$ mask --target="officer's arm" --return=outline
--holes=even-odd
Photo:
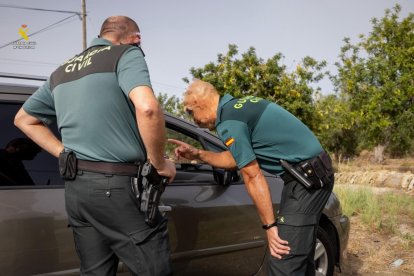
[[[131,90],[129,97],[134,105],[136,113],[136,118],[140,134],[147,151],[148,157],[157,170],[162,170],[166,162],[164,158],[165,144],[166,137],[164,116],[161,108],[151,88],[147,86],[138,86]]]
[[[237,166],[236,162],[232,155],[230,151],[225,151],[217,153],[215,152],[198,149],[184,142],[174,139],[168,139],[168,142],[172,143],[178,146],[175,150],[177,157],[182,157],[191,160],[197,159],[214,167],[226,169],[235,169]]]
[[[64,148],[62,142],[54,135],[50,129],[46,126],[38,119],[30,115],[22,108],[21,108],[16,115],[14,121],[15,126],[17,127],[31,139],[42,148],[57,158]]]
[[[198,159],[202,160],[204,162],[213,166],[214,167],[226,169],[233,169],[237,168],[237,164],[230,151],[224,151],[219,153],[208,151],[202,150],[198,150]]]
[[[270,194],[269,188],[265,178],[261,171],[259,166],[256,160],[254,160],[240,170],[244,180],[247,189],[250,196],[253,200],[258,210],[259,215],[263,224],[271,224],[275,222],[272,200]]]
[[[275,218],[273,210],[273,206],[269,188],[265,178],[261,171],[257,161],[254,160],[240,170],[249,194],[253,201],[258,211],[260,217],[263,224],[271,224],[275,222]],[[272,227],[267,230],[266,229],[268,238],[269,248],[272,255],[277,258],[281,258],[281,255],[288,254],[290,249],[286,246],[289,242],[279,239],[277,227]]]

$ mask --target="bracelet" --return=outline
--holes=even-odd
[[[270,224],[266,224],[262,225],[262,228],[266,230],[267,230],[273,227],[277,226],[277,221],[273,222],[275,223]]]

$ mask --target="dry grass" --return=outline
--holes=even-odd
[[[387,188],[379,188],[370,186],[344,185],[336,185],[335,192],[341,201],[344,213],[350,217],[351,223],[351,230],[346,259],[343,268],[343,273],[338,275],[414,275],[414,195],[400,190]],[[341,172],[359,171],[363,170],[370,171],[384,170],[397,171],[409,171],[414,172],[414,159],[406,159],[402,160],[388,159],[382,164],[376,164],[361,159],[337,165],[337,169]],[[392,262],[402,258],[403,264],[396,268],[392,267]]]

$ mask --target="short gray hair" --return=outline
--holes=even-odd
[[[207,98],[211,98],[212,95],[217,95],[219,94],[215,87],[211,84],[207,82],[197,79],[193,79],[191,83],[187,89],[184,94],[184,104],[186,103],[188,98],[194,98],[195,101],[200,100],[204,100]]]
[[[140,31],[138,26],[136,22],[130,18],[126,16],[111,16],[104,21],[101,27],[100,36],[100,37],[109,36],[110,36],[119,41],[125,38],[129,35],[134,32]]]

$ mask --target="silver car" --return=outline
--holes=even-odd
[[[37,85],[28,85],[4,83],[0,85],[0,229],[0,275],[79,275],[79,261],[76,255],[71,231],[68,227],[64,203],[64,184],[58,173],[57,159],[33,145],[13,124],[14,116],[25,100],[37,89]],[[160,209],[169,219],[169,230],[174,271],[176,275],[266,275],[266,259],[268,252],[266,241],[266,233],[262,229],[258,215],[238,172],[217,169],[205,164],[186,162],[176,163],[177,173],[175,181],[167,187],[163,195]],[[347,245],[349,233],[349,219],[343,215],[338,198],[332,194],[324,209],[319,225],[315,258],[316,264],[316,275],[332,275],[335,268],[340,266]],[[165,114],[168,137],[185,141],[197,147],[215,151],[222,151],[226,148],[214,134],[198,128],[193,124],[169,114]],[[275,210],[278,209],[283,183],[279,177],[264,172],[271,190]],[[3,77],[44,80],[38,77],[3,74]],[[120,275],[127,271],[121,263],[119,267]],[[167,154],[171,154],[172,148],[169,148]],[[58,136],[56,125],[53,129]],[[17,148],[20,154],[14,155]]]

